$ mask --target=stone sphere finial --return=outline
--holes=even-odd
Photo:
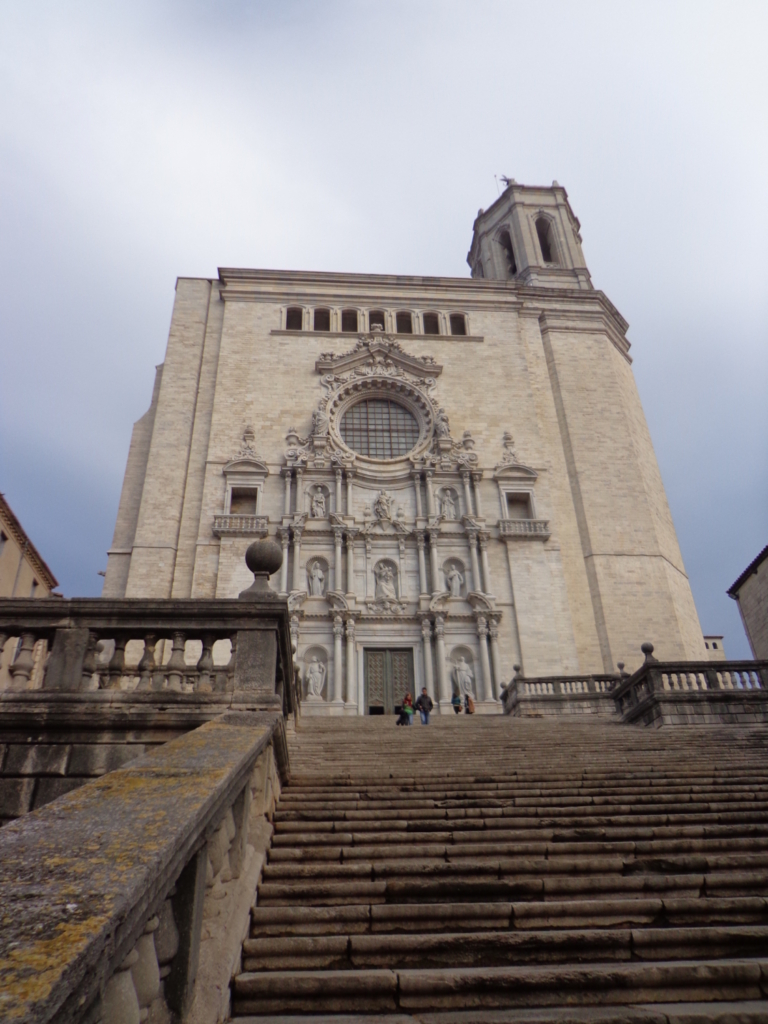
[[[268,583],[269,577],[280,569],[283,559],[281,548],[274,541],[267,539],[252,542],[245,552],[245,560],[246,564],[254,576],[253,584],[246,590],[240,593],[239,597],[259,597],[273,594]]]
[[[654,649],[654,645],[650,642],[646,642],[641,645],[641,651],[645,657],[645,662],[653,662],[657,660],[653,656]]]

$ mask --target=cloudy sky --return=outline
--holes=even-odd
[[[728,655],[749,656],[735,604],[723,592],[768,540],[768,60],[768,6],[763,2],[513,2],[274,0],[270,2],[36,2],[0,2],[0,288],[0,487],[69,596],[99,594],[132,427],[149,403],[155,364],[162,361],[177,275],[215,276],[218,265],[464,276],[473,218],[498,195],[494,175],[507,174],[526,184],[564,183],[582,224],[585,252],[594,280],[629,321],[634,366],[704,631],[725,634]]]

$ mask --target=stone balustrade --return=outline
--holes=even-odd
[[[548,539],[551,534],[548,520],[530,519],[499,519],[499,535],[504,538],[515,538]]]
[[[642,648],[647,660],[633,675],[624,679],[612,692],[616,707],[624,722],[651,725],[696,723],[701,724],[728,722],[755,723],[768,721],[768,661],[676,662],[660,662],[653,658],[653,644],[644,644]]]
[[[268,533],[268,517],[264,516],[245,514],[214,515],[213,532],[216,537],[231,536],[251,536],[266,537]]]
[[[207,972],[205,990],[218,992],[226,1003],[229,979],[247,923],[250,897],[260,865],[255,847],[265,846],[259,834],[259,820],[270,818],[288,769],[283,717],[264,713],[230,712],[0,830],[0,897],[4,952],[0,965],[0,1018],[61,1024],[134,1024],[182,1019],[193,1003],[197,972]],[[214,940],[219,957],[199,956],[207,938]],[[230,932],[233,938],[231,962],[220,954]],[[227,897],[247,873],[245,891],[227,902]],[[215,1019],[225,1019],[227,1006],[221,1005]],[[229,905],[231,912],[223,916],[218,907]],[[213,963],[222,977],[210,977]]]
[[[32,689],[74,692],[109,690],[164,693],[218,693],[258,689],[279,705],[284,680],[293,678],[287,604],[272,592],[259,600],[202,600],[100,599],[42,600],[20,599],[0,601],[0,652],[5,644],[16,650],[8,668],[12,691]],[[35,649],[42,643],[46,648],[41,672],[35,673]]]
[[[611,697],[611,690],[620,680],[620,675],[592,675],[532,678],[528,679],[516,674],[515,678],[502,690],[501,698],[504,706],[504,713],[517,716],[531,716],[593,713],[606,716],[614,716],[615,710]]]

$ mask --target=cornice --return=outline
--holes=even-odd
[[[0,520],[21,549],[22,555],[33,567],[37,575],[50,591],[58,586],[58,582],[48,566],[42,558],[16,516],[5,499],[4,495],[0,492]]]

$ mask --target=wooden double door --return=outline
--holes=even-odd
[[[409,648],[393,648],[389,649],[365,648],[364,653],[365,691],[366,713],[370,715],[379,714],[391,714],[399,707],[406,692],[410,692],[414,700],[414,677],[413,650]]]

